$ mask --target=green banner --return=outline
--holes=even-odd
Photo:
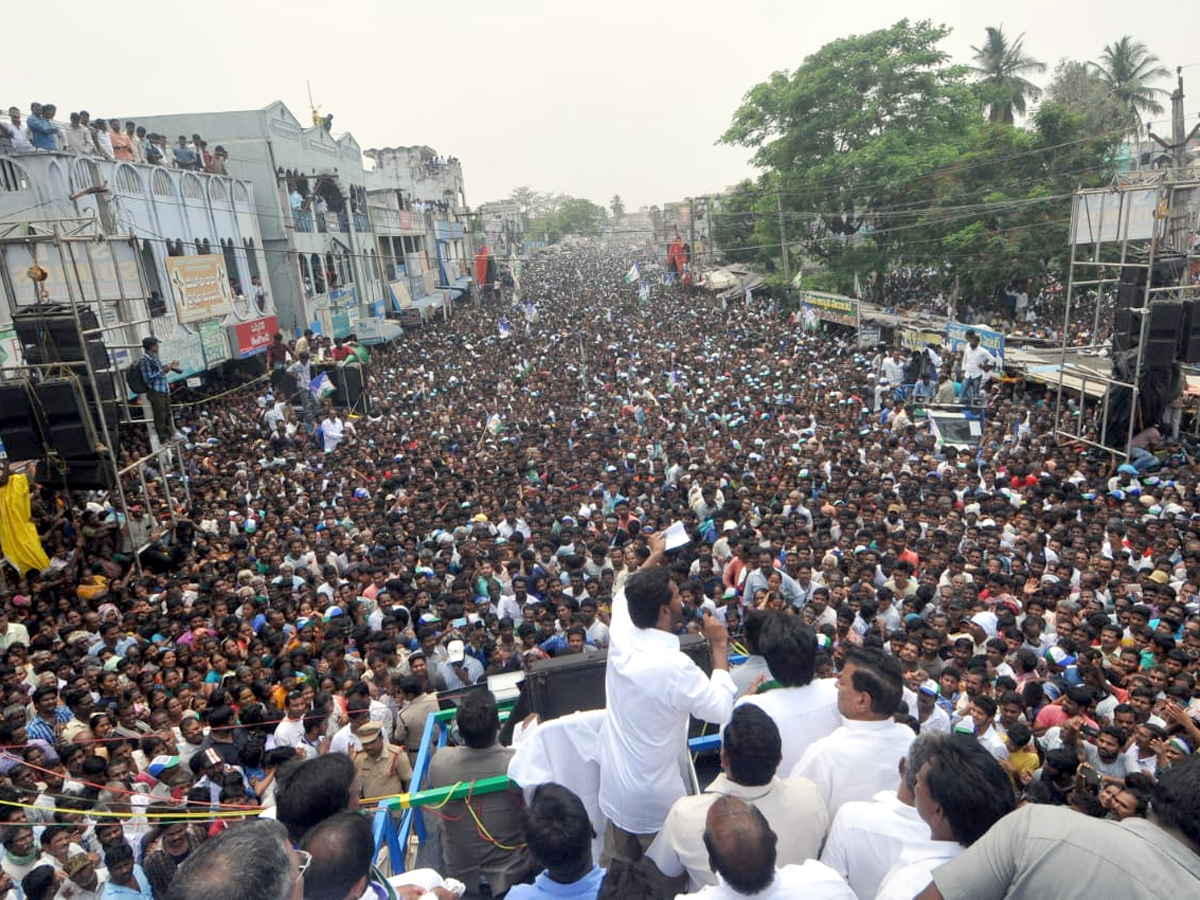
[[[210,320],[200,323],[198,330],[206,367],[210,368],[227,359],[228,355],[223,326],[215,320]]]
[[[811,291],[804,291],[802,298],[802,303],[810,308],[816,317],[824,321],[855,327],[859,325],[859,301],[853,298]]]

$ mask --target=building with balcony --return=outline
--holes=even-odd
[[[123,367],[139,355],[141,338],[152,333],[160,339],[162,358],[180,360],[182,372],[170,376],[173,381],[196,376],[228,360],[262,353],[277,327],[273,297],[265,278],[267,264],[251,186],[240,178],[48,151],[36,151],[0,156],[0,276],[6,301],[0,311],[0,342],[5,366],[21,365],[21,353],[12,328],[13,314],[32,307],[84,305],[94,312],[114,367]],[[34,281],[28,275],[37,269],[45,271],[44,281]]]
[[[256,110],[136,117],[146,128],[167,135],[201,133],[210,144],[221,144],[229,151],[228,169],[252,184],[269,274],[281,325],[291,335],[307,328],[333,337],[354,333],[361,318],[382,317],[386,311],[387,283],[369,218],[366,178],[361,149],[351,134],[332,135],[322,125],[302,123],[281,101]]]
[[[383,221],[399,221],[408,212],[407,230],[415,232],[418,226],[424,227],[424,241],[415,240],[419,235],[405,233],[405,229],[385,232],[392,241],[392,259],[397,272],[403,265],[402,279],[415,305],[426,308],[463,294],[469,287],[472,253],[465,227],[467,211],[461,162],[453,157],[443,157],[427,146],[366,149],[362,155],[372,164],[365,175],[372,213],[377,208]],[[394,251],[394,240],[398,235],[407,246],[402,264]],[[397,219],[383,210],[394,210]]]

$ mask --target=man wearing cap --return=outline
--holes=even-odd
[[[445,683],[448,690],[461,690],[477,683],[484,673],[483,667],[475,657],[465,652],[465,643],[460,639],[453,639],[446,645],[447,659],[438,665],[438,671]]]
[[[68,880],[59,887],[59,895],[67,900],[97,900],[100,896],[100,884],[95,864],[86,853],[75,853],[69,857],[63,870]]]
[[[358,727],[356,735],[362,749],[350,753],[361,782],[364,795],[369,798],[389,796],[406,790],[413,773],[407,754],[398,749],[384,738],[382,723],[375,721],[368,721]]]
[[[917,695],[917,717],[922,733],[947,733],[951,731],[952,724],[949,713],[937,702],[941,693],[939,684],[931,679],[927,679],[920,685]]]
[[[178,359],[164,365],[158,356],[159,342],[155,336],[148,336],[142,340],[144,354],[139,363],[140,374],[148,389],[146,397],[151,407],[156,432],[160,440],[170,440],[173,435],[170,407],[170,387],[166,376],[170,372],[180,372]]]

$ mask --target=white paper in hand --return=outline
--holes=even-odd
[[[682,522],[677,520],[669,526],[664,533],[665,546],[665,550],[668,551],[678,548],[690,542],[690,538]]]

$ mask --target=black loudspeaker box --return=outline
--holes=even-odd
[[[35,460],[44,457],[44,451],[39,419],[35,414],[31,396],[31,385],[26,379],[18,382],[0,384],[0,437],[10,460]]]
[[[1143,366],[1150,368],[1170,367],[1174,364],[1177,353],[1183,310],[1182,304],[1177,301],[1155,301],[1150,304],[1149,322],[1146,328],[1146,340],[1143,350]]]
[[[604,708],[606,699],[605,685],[606,651],[593,653],[570,654],[539,661],[532,666],[526,676],[532,709],[544,720],[554,719],[574,712]]]
[[[45,431],[45,440],[52,450],[67,459],[80,459],[97,456],[97,441],[90,409],[79,379],[65,378],[61,379],[49,379],[34,386],[35,394],[41,407]]]
[[[90,308],[83,307],[79,311],[79,326],[90,334],[82,335],[69,307],[58,305],[47,306],[43,305],[14,313],[12,319],[26,364],[33,365],[57,362],[71,363],[84,361],[83,349],[85,342],[92,367],[98,371],[111,369],[105,346],[99,333],[94,331],[98,326],[96,315]],[[77,370],[82,374],[83,368]]]
[[[1200,363],[1200,301],[1193,299],[1182,300],[1182,312],[1177,357],[1178,361],[1191,364]]]

